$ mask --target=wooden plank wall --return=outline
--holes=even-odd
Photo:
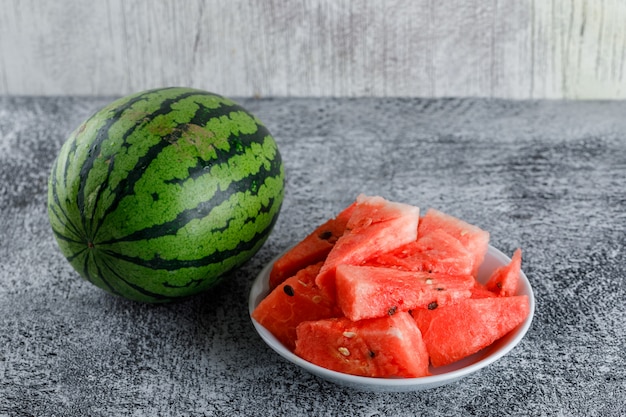
[[[408,96],[431,97],[468,96],[513,98],[626,99],[626,2],[622,0],[365,0],[206,0],[67,0],[49,1],[27,0],[0,0],[0,95],[118,95],[165,85],[195,86],[230,96]]]

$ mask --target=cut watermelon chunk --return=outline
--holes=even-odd
[[[422,333],[432,365],[436,367],[447,365],[479,351],[504,336],[524,321],[529,313],[530,309],[528,295],[467,299],[432,310],[423,309],[412,311],[413,316]]]
[[[354,375],[376,377],[419,377],[428,375],[428,355],[418,327],[408,313],[400,313],[389,317],[353,322],[346,318],[341,318],[303,322],[297,327],[296,354],[308,361],[328,369]]]
[[[286,279],[293,276],[300,270],[308,266],[324,260],[333,247],[339,237],[343,234],[354,209],[356,201],[346,208],[335,218],[329,220],[315,229],[315,230],[289,250],[274,263],[270,274],[269,283],[270,289],[275,288]]]
[[[474,286],[471,291],[472,293],[471,298],[481,298],[496,297],[497,295],[487,289],[485,285],[480,283],[481,282],[476,281]]]
[[[335,300],[330,298],[314,284],[314,280],[321,267],[322,262],[302,269],[294,276],[287,279],[262,300],[252,313],[252,318],[268,330],[282,343],[291,350],[295,349],[296,331],[297,325],[303,321],[320,319],[341,316],[341,312],[336,305]]]
[[[486,288],[497,295],[502,296],[511,296],[517,294],[518,285],[521,271],[522,251],[518,248],[514,253],[511,261],[508,265],[497,268],[490,277],[486,284]]]
[[[402,246],[390,252],[382,254],[376,258],[365,263],[374,266],[386,266],[411,271],[420,271],[440,273],[451,275],[473,275],[475,270],[475,256],[456,238],[442,230],[430,230],[425,234],[418,234],[417,240]]]
[[[432,208],[430,208],[420,220],[418,231],[419,236],[426,236],[431,234],[444,232],[458,240],[471,256],[472,272],[475,277],[479,267],[483,261],[488,249],[489,239],[489,233],[474,225],[468,223],[455,217]]]
[[[355,208],[343,234],[331,250],[316,280],[318,286],[330,293],[335,292],[335,268],[341,264],[357,265],[382,253],[390,251],[416,239],[419,219],[419,208],[407,204],[391,202],[381,197],[372,197],[361,195],[357,198]]]
[[[431,274],[424,272],[411,272],[388,268],[361,266],[339,265],[336,270],[336,286],[337,302],[345,316],[354,321],[370,318],[381,317],[416,308],[435,308],[471,296],[475,281],[472,276],[452,276],[441,274]]]

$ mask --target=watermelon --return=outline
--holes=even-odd
[[[372,196],[359,195],[356,200],[356,205],[346,226],[346,231],[337,241],[329,253],[316,280],[316,284],[329,293],[334,293],[335,270],[339,264],[357,265],[380,254],[394,249],[416,239],[419,219],[419,208],[407,204],[392,202],[378,196]]]
[[[449,364],[475,353],[488,346],[511,331],[524,321],[530,310],[529,297],[523,294],[518,296],[502,297],[470,298],[462,300],[455,303],[433,309],[423,309],[413,310],[412,314],[422,334],[432,366],[437,367]]]
[[[330,298],[315,285],[315,279],[321,267],[322,262],[301,269],[297,274],[281,283],[262,300],[252,313],[252,318],[271,332],[277,339],[291,350],[295,349],[296,331],[297,325],[304,321],[338,317],[341,313],[335,302],[334,298]]]
[[[458,218],[430,207],[419,221],[418,235],[425,236],[435,233],[440,233],[444,232],[456,239],[465,249],[470,255],[472,275],[476,276],[478,269],[482,263],[487,252],[489,244],[489,233],[476,226],[466,222]]]
[[[419,308],[433,308],[457,301],[471,296],[471,290],[476,280],[471,276],[454,276],[423,272],[412,272],[389,268],[343,265],[336,267],[336,285],[337,303],[345,316],[354,321],[394,314],[398,312]]]
[[[66,141],[54,163],[49,177],[48,212],[52,230],[62,253],[83,278],[112,294],[143,302],[165,302],[184,298],[213,287],[229,272],[243,264],[259,250],[269,235],[280,211],[284,192],[284,168],[275,140],[259,119],[231,100],[202,90],[172,87],[145,91],[122,98],[106,106],[81,124]]]
[[[478,281],[477,280],[471,290],[471,294],[470,298],[481,298],[496,297],[497,295],[493,292],[487,289],[486,286]]]
[[[395,315],[354,322],[346,318],[334,318],[322,320],[302,322],[297,328],[297,335],[295,353],[304,359],[328,369],[354,375],[374,377],[419,377],[429,375],[428,354],[419,329],[408,313],[401,313]]]
[[[421,271],[451,275],[474,275],[475,271],[475,257],[457,238],[440,229],[434,229],[418,233],[417,239],[392,251],[383,254],[365,263],[373,266],[386,266],[411,271]]]
[[[521,271],[522,252],[519,247],[514,253],[512,257],[511,262],[507,265],[497,268],[492,274],[485,285],[486,289],[500,296],[507,296],[516,295]]]
[[[285,253],[274,263],[270,272],[269,285],[271,289],[277,286],[286,279],[294,275],[300,270],[310,265],[324,260],[338,239],[345,232],[346,226],[352,214],[356,203],[353,203],[342,211],[337,217],[330,219],[321,225]]]
[[[416,240],[401,246],[395,250],[380,254],[379,256],[366,262],[368,265],[393,267],[410,271],[424,271],[454,275],[469,275],[476,276],[478,269],[484,258],[488,249],[489,233],[477,227],[452,216],[431,208],[419,219],[418,235]]]

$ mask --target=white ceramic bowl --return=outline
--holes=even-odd
[[[332,382],[360,390],[367,391],[392,392],[403,392],[429,389],[448,384],[456,381],[489,365],[505,355],[519,343],[529,328],[533,318],[535,306],[534,294],[526,276],[522,271],[518,293],[528,295],[530,304],[530,313],[524,322],[507,335],[481,351],[462,360],[446,366],[430,369],[432,375],[418,378],[375,378],[350,375],[330,370],[311,363],[299,357],[289,350],[261,325],[252,319],[253,324],[261,337],[271,348],[285,359],[315,375]],[[272,267],[273,261],[264,267],[253,283],[249,297],[249,310],[250,314],[260,302],[269,292],[269,273]],[[478,273],[478,280],[484,283],[497,267],[508,264],[512,259],[490,245],[486,257]]]

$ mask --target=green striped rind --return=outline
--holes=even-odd
[[[147,91],[115,101],[84,122],[67,140],[53,166],[49,182],[48,212],[52,228],[62,251],[81,276],[109,292],[132,299],[153,302],[166,301],[195,294],[216,284],[225,273],[239,266],[257,252],[267,238],[277,218],[283,198],[284,169],[275,141],[260,121],[231,100],[207,92],[183,88],[171,88]]]

